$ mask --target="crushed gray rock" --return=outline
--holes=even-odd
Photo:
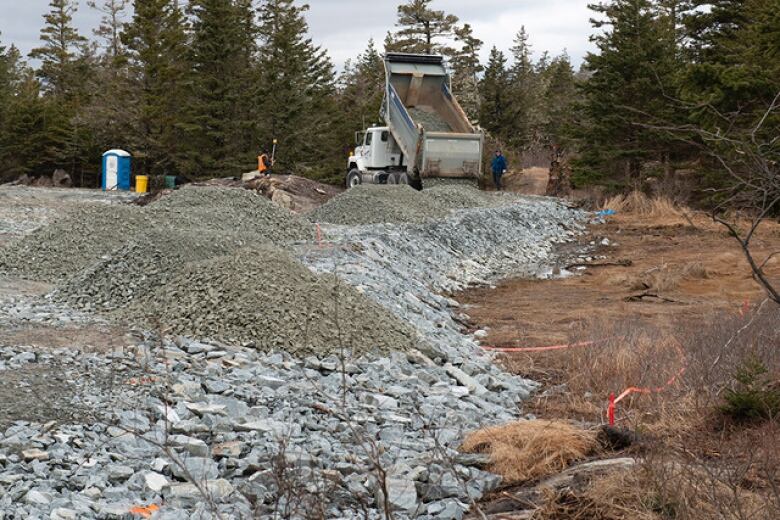
[[[322,226],[329,247],[300,246],[297,251],[302,261],[316,272],[335,274],[421,332],[427,343],[435,347],[428,356],[459,363],[479,352],[476,341],[462,334],[456,304],[444,295],[461,290],[471,285],[489,285],[506,276],[536,276],[557,261],[557,247],[573,242],[585,229],[586,213],[568,207],[554,199],[518,197],[513,203],[496,207],[458,210],[445,219],[414,224],[381,224],[366,226]]]
[[[237,188],[222,188],[186,187],[146,207],[97,204],[77,206],[62,218],[23,237],[0,250],[0,272],[37,280],[60,282],[106,257],[116,263],[118,251],[152,233],[165,242],[169,242],[168,247],[184,250],[191,245],[191,234],[227,234],[222,246],[247,240],[278,243],[314,238],[314,229],[311,224],[277,206],[263,196],[251,191]],[[139,276],[135,268],[124,271],[126,277]],[[184,231],[185,241],[177,243],[178,231]],[[121,259],[131,265],[135,258],[125,256]],[[136,252],[131,248],[124,251],[125,255]],[[149,264],[141,264],[139,268],[147,268]]]
[[[307,215],[308,219],[313,222],[349,225],[388,223],[417,222],[445,217],[450,210],[444,205],[407,185],[393,185],[387,186],[361,185],[350,189],[334,198]]]
[[[492,424],[512,419],[517,394],[530,389],[533,384],[520,378],[502,375],[507,390],[480,397],[455,390],[461,386],[442,366],[416,363],[416,357],[397,353],[384,357],[374,354],[347,359],[351,372],[331,372],[328,357],[304,361],[285,352],[263,354],[256,349],[201,342],[181,337],[161,342],[146,333],[140,343],[109,355],[57,349],[46,355],[95,373],[117,374],[114,390],[107,392],[96,385],[86,396],[98,413],[87,423],[37,423],[17,421],[0,434],[0,484],[7,492],[0,497],[0,509],[21,517],[50,516],[58,508],[76,511],[79,518],[122,516],[135,504],[161,504],[161,514],[174,518],[196,514],[203,503],[201,490],[209,490],[220,513],[227,517],[248,518],[272,516],[286,492],[278,478],[282,475],[305,496],[319,497],[328,517],[352,517],[365,506],[373,518],[381,518],[384,501],[376,501],[381,488],[372,467],[380,462],[391,477],[389,498],[397,518],[412,518],[442,497],[455,497],[467,503],[496,487],[496,477],[464,465],[455,449],[463,432],[485,423]],[[44,444],[50,458],[25,460],[14,453]],[[127,385],[127,377],[141,366],[148,383]],[[228,385],[230,397],[207,390],[215,380]],[[17,351],[0,346],[0,359],[16,358]],[[187,353],[208,345],[217,356]],[[275,382],[272,387],[254,384],[258,375]],[[187,434],[176,433],[185,422],[193,426]],[[18,361],[22,368],[37,361],[24,357]],[[473,377],[479,377],[482,368],[473,367]],[[46,474],[46,488],[41,485],[41,475]]]
[[[468,208],[501,206],[516,201],[518,197],[509,193],[489,193],[478,190],[475,186],[463,183],[446,184],[442,182],[420,192],[406,185],[385,186],[363,185],[352,188],[337,196],[307,215],[308,219],[313,222],[347,225],[358,225],[388,223],[418,223],[446,218],[453,210]]]
[[[387,352],[415,347],[419,341],[417,332],[400,321],[391,313],[334,277],[314,274],[288,253],[272,247],[244,250],[208,261],[188,264],[164,285],[138,295],[128,307],[116,313],[121,319],[161,326],[175,334],[214,339],[233,344],[253,344],[256,348],[266,351],[281,349],[298,354],[338,352],[344,350],[359,352]]]
[[[79,352],[64,349],[41,353],[25,347],[0,345],[0,383],[41,366],[66,367],[62,376],[79,384],[63,404],[89,414],[40,419],[9,416],[0,431],[0,511],[13,518],[126,517],[132,504],[161,504],[160,518],[214,517],[212,507],[225,518],[287,517],[314,507],[323,518],[384,518],[381,485],[375,465],[379,464],[392,482],[388,498],[396,518],[462,518],[471,503],[497,487],[501,479],[472,466],[484,466],[484,457],[460,455],[456,449],[466,431],[519,418],[518,404],[536,388],[536,383],[503,373],[460,327],[463,310],[445,294],[471,284],[490,283],[512,273],[532,276],[556,260],[555,248],[582,232],[584,215],[551,199],[501,198],[494,204],[459,188],[427,197],[434,220],[415,215],[410,224],[384,224],[354,227],[324,226],[327,244],[297,243],[294,233],[278,241],[288,252],[268,246],[237,247],[231,234],[228,254],[193,257],[162,244],[166,231],[177,241],[195,241],[190,230],[229,235],[231,218],[217,221],[212,228],[196,221],[210,216],[208,192],[185,193],[186,200],[166,202],[167,221],[182,220],[164,229],[150,228],[155,237],[144,243],[148,231],[105,253],[131,267],[132,245],[154,249],[170,269],[161,285],[143,299],[124,295],[125,282],[112,285],[105,280],[124,274],[124,268],[108,274],[112,261],[81,276],[112,289],[104,293],[108,314],[149,328],[153,320],[197,337],[159,337],[139,329],[112,352]],[[0,302],[0,320],[65,319],[86,315],[67,308],[68,300],[44,305],[22,298]],[[348,348],[323,349],[321,345],[333,345],[333,329],[347,330]],[[355,311],[376,317],[352,329],[347,321]],[[306,333],[300,322],[323,325],[325,333]],[[23,459],[23,450],[39,449],[49,457]],[[230,196],[218,192],[214,206],[231,205]],[[338,326],[328,301],[339,301]],[[208,480],[188,481],[189,472]],[[214,500],[202,500],[205,489]],[[303,222],[303,236],[312,226]]]

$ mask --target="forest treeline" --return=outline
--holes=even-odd
[[[277,169],[335,182],[341,180],[355,131],[378,121],[383,85],[382,52],[389,51],[445,54],[450,68],[452,87],[468,114],[502,147],[539,156],[555,149],[571,163],[577,184],[602,184],[617,188],[633,186],[655,176],[667,178],[679,170],[693,171],[698,188],[724,183],[724,170],[697,145],[703,130],[718,135],[749,133],[772,105],[780,89],[780,0],[613,0],[591,5],[594,49],[576,72],[568,56],[532,51],[532,37],[521,26],[510,49],[491,48],[487,62],[479,60],[483,45],[468,23],[441,9],[447,4],[440,0],[409,0],[401,4],[383,43],[372,41],[338,73],[326,51],[314,43],[308,33],[305,3],[293,0],[99,0],[80,5],[74,0],[52,0],[40,32],[40,45],[25,57],[0,35],[0,180],[51,173],[54,168],[66,169],[77,183],[96,187],[102,151],[121,147],[133,153],[136,173],[184,175],[189,178],[231,176],[253,169],[258,154],[278,139]],[[72,21],[77,8],[97,9],[103,17],[91,34],[81,34]],[[771,110],[759,131],[779,134],[779,110]]]

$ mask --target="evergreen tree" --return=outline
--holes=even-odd
[[[187,155],[185,124],[187,103],[185,83],[188,79],[186,55],[186,40],[184,16],[178,5],[167,0],[135,0],[133,18],[122,30],[121,40],[130,50],[130,70],[133,93],[127,100],[127,107],[135,123],[131,144],[136,151],[137,164],[148,173],[161,174],[194,173],[195,167]]]
[[[677,68],[674,43],[668,36],[667,26],[657,16],[649,0],[614,0],[608,3],[590,7],[600,15],[599,21],[591,20],[594,27],[604,31],[592,37],[598,49],[597,53],[588,54],[586,61],[591,76],[583,86],[583,123],[580,132],[582,154],[580,160],[575,163],[575,175],[578,180],[608,180],[629,185],[639,181],[642,164],[648,160],[663,160],[670,143],[668,138],[637,123],[672,122],[676,117],[667,95],[674,90],[674,74]]]
[[[455,39],[459,46],[453,53],[450,63],[453,70],[452,77],[452,89],[468,116],[474,120],[478,118],[480,101],[479,96],[479,81],[478,76],[484,69],[479,60],[479,51],[484,43],[474,36],[472,28],[468,23],[455,30]]]
[[[454,36],[458,18],[443,11],[431,9],[432,0],[409,0],[398,7],[398,19],[396,25],[400,28],[396,34],[390,48],[391,51],[427,54],[442,54],[450,57],[454,51],[446,42]]]
[[[735,117],[737,126],[748,127],[756,118],[757,113],[766,109],[780,89],[780,0],[726,0],[712,1],[694,0],[690,10],[685,13],[683,18],[691,61],[681,85],[681,93],[683,98],[704,108],[694,110],[692,117],[695,122],[712,130],[723,123],[721,116]],[[719,115],[708,107],[716,108]]]
[[[252,149],[255,117],[251,109],[255,83],[252,73],[255,50],[255,26],[251,2],[230,0],[195,0],[189,4],[189,12],[193,20],[193,37],[189,58],[193,76],[190,126],[191,136],[188,141],[192,146],[191,155],[195,161],[198,174],[213,177],[228,171],[250,170],[259,151]]]
[[[77,9],[77,4],[71,0],[52,0],[49,4],[51,8],[50,12],[44,16],[45,24],[40,36],[43,46],[31,50],[30,57],[41,60],[41,65],[37,75],[42,79],[47,90],[55,95],[72,102],[77,95],[81,82],[84,78],[83,71],[83,57],[86,38],[80,35],[72,23],[72,17]]]
[[[133,97],[128,67],[129,57],[128,49],[121,40],[121,33],[125,24],[128,0],[106,0],[101,4],[91,1],[87,3],[91,8],[101,13],[101,19],[97,28],[92,33],[98,38],[100,53],[96,58],[97,65],[89,83],[92,94],[81,115],[85,126],[90,130],[92,141],[91,157],[99,157],[103,151],[116,148],[127,148],[132,138],[133,121],[128,106]],[[94,177],[86,180],[87,185],[96,185],[100,167],[93,158],[91,172]]]
[[[121,40],[120,36],[124,22],[124,16],[130,0],[104,0],[103,5],[98,5],[95,0],[90,0],[86,4],[91,8],[98,11],[102,14],[101,19],[97,28],[93,30],[94,35],[103,41],[104,51],[104,55],[108,62],[115,67],[122,64],[127,61],[127,51]]]
[[[506,56],[494,46],[491,51],[484,75],[480,84],[481,102],[479,119],[481,126],[498,138],[505,139],[511,132],[512,115],[511,110],[510,78],[508,73]]]
[[[90,98],[89,82],[93,68],[93,56],[87,41],[73,26],[72,17],[78,6],[73,0],[51,0],[50,12],[44,16],[45,24],[40,33],[42,46],[31,50],[30,57],[42,61],[36,75],[41,79],[44,92],[49,98],[46,103],[48,109],[46,126],[48,133],[47,158],[51,160],[53,167],[64,168],[75,178],[89,158],[90,135],[81,118],[81,111]],[[35,90],[32,85],[28,85],[24,94],[29,94]]]
[[[379,121],[381,104],[384,92],[384,64],[372,38],[365,50],[354,61],[348,60],[339,79],[339,89],[338,102],[341,124],[339,130],[339,141],[342,157],[346,157],[355,144],[354,138],[355,132]]]
[[[577,99],[577,90],[574,70],[572,66],[568,55],[564,53],[554,58],[548,66],[539,72],[543,77],[542,85],[544,89],[541,98],[543,113],[541,129],[544,143],[559,148],[568,146],[570,142],[570,135],[575,124],[574,109]]]
[[[528,42],[529,37],[523,25],[516,36],[511,51],[513,58],[513,65],[510,70],[511,121],[510,142],[517,148],[526,148],[532,144],[537,136],[541,117],[539,106],[540,102],[539,98],[540,94],[537,75],[531,59],[531,47]]]
[[[61,165],[63,144],[68,139],[64,132],[68,125],[62,121],[63,113],[54,97],[41,95],[39,82],[30,68],[23,62],[17,49],[13,46],[0,55],[0,73],[3,79],[0,88],[6,97],[0,106],[0,163],[3,167],[0,173],[0,180],[11,180],[23,174],[37,175],[44,173],[51,173],[52,169]]]
[[[259,82],[263,85],[257,101],[260,122],[258,133],[260,146],[270,150],[272,139],[278,139],[277,168],[291,170],[315,176],[321,176],[333,171],[336,159],[341,160],[333,127],[337,118],[335,112],[335,74],[331,63],[325,52],[307,37],[308,25],[303,15],[308,9],[308,5],[296,6],[294,0],[263,0],[259,9]]]

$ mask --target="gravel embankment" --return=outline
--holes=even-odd
[[[146,208],[111,207],[110,231],[127,217],[141,232],[113,235],[84,220],[83,207],[69,217],[73,230],[57,221],[0,251],[0,271],[26,252],[43,261],[14,270],[47,278],[70,275],[45,301],[23,296],[0,300],[0,325],[78,323],[110,317],[142,327],[110,350],[87,353],[71,351],[33,352],[26,346],[0,344],[0,387],[15,388],[21,374],[30,374],[26,390],[1,392],[5,405],[0,435],[0,511],[13,518],[125,518],[133,505],[159,504],[158,517],[171,520],[206,517],[213,506],[226,518],[292,517],[313,511],[323,518],[386,518],[377,464],[387,476],[388,502],[395,518],[461,519],[471,503],[497,487],[499,478],[478,469],[484,458],[460,455],[456,450],[465,431],[522,417],[519,405],[538,385],[502,372],[472,337],[461,333],[462,310],[446,294],[472,284],[490,283],[509,275],[534,275],[557,261],[556,248],[583,232],[586,215],[551,199],[488,195],[463,186],[439,186],[421,194],[405,187],[356,188],[320,208],[342,222],[387,221],[372,225],[322,225],[325,243],[314,243],[313,226],[251,193],[199,188],[184,189]],[[89,227],[111,246],[89,244],[73,231]],[[170,335],[160,341],[147,331],[159,327]],[[205,501],[193,479],[211,494]]]
[[[438,350],[430,355],[457,362],[480,354],[477,344],[473,339],[462,334],[455,302],[441,295],[460,290],[469,285],[488,284],[510,275],[534,277],[556,262],[556,247],[571,242],[585,230],[585,214],[551,199],[519,199],[513,204],[497,207],[457,211],[449,218],[413,225],[387,224],[354,227],[336,226],[323,228],[331,246],[323,248],[301,246],[298,253],[302,261],[317,272],[335,274],[422,332],[427,342]]]

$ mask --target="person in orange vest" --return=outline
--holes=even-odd
[[[267,151],[264,151],[258,158],[258,170],[261,174],[266,176],[270,176],[272,172],[271,167],[272,169],[273,163],[271,159],[270,159]]]

